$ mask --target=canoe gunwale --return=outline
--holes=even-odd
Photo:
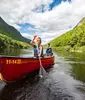
[[[32,57],[24,57],[12,56],[0,56],[0,58],[8,58],[21,59],[29,59],[27,60],[31,59],[38,60],[40,58]],[[48,59],[54,57],[54,55],[52,56],[41,57],[41,59]]]

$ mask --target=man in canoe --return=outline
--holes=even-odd
[[[30,43],[34,50],[34,57],[43,57],[43,46],[41,44],[41,38],[36,36],[34,36],[32,41]]]
[[[53,54],[51,46],[50,48],[50,43],[48,43],[48,46],[46,50],[46,55],[48,56],[52,56]]]

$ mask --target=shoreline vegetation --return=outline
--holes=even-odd
[[[73,29],[69,31],[64,34],[63,34],[60,36],[51,41],[50,43],[52,47],[53,48],[57,50],[63,50],[73,52],[85,52],[85,18],[83,18]]]
[[[7,36],[0,33],[0,49],[11,48],[16,48],[23,49],[27,49],[31,47],[28,43],[16,40],[12,39],[12,38]]]
[[[51,48],[55,51],[56,49],[56,51],[60,51],[73,52],[85,52],[85,46],[80,47],[76,47],[76,46],[73,48],[70,47],[72,46],[65,46],[61,47],[53,47]]]

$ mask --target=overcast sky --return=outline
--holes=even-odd
[[[33,35],[35,34],[40,37],[42,38],[43,43],[46,43],[58,36],[73,28],[84,16],[85,18],[85,0],[0,0],[0,16],[9,24],[13,26],[19,30],[23,36],[27,37],[28,38],[32,39]]]

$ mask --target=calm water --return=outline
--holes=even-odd
[[[34,73],[31,75],[24,78],[23,79],[16,82],[15,83],[7,84],[1,81],[0,82],[0,100],[85,100],[85,53],[72,53],[66,52],[62,51],[64,52],[55,52],[55,64],[52,68],[46,69],[47,73],[47,76],[45,76],[41,79],[37,77],[38,73],[39,72]],[[30,50],[16,50],[16,54],[15,51],[10,50],[12,53],[12,55],[23,56],[32,56],[33,54],[34,53]],[[4,54],[7,55],[7,53]],[[10,54],[9,52],[8,55]]]

